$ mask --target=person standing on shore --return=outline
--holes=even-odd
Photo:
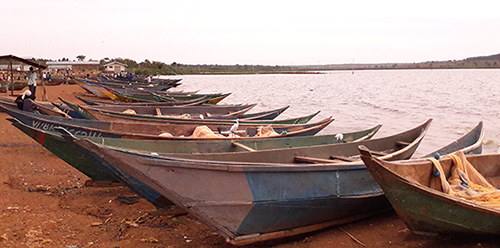
[[[31,68],[30,66],[28,74],[28,86],[31,93],[31,97],[34,101],[36,97],[36,90],[37,84],[36,80],[37,78],[37,74],[34,70],[32,66]]]

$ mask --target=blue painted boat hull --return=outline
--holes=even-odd
[[[60,134],[56,133],[39,130],[14,121],[13,125],[42,145],[50,151],[73,167],[86,175],[94,181],[105,182],[120,182],[129,188],[134,192],[145,199],[150,202],[158,208],[165,208],[173,204],[159,193],[144,184],[135,178],[116,167],[112,166],[105,160],[94,153],[84,149],[72,142],[65,140]]]

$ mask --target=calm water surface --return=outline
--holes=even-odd
[[[182,76],[182,84],[178,89],[191,90],[200,90],[200,93],[231,92],[233,93],[220,103],[255,103],[259,104],[251,111],[264,111],[289,105],[291,107],[278,118],[283,118],[307,115],[320,110],[321,112],[313,121],[333,116],[336,120],[319,134],[331,134],[366,129],[379,124],[384,125],[375,137],[382,137],[407,130],[423,123],[429,118],[433,119],[430,129],[414,156],[423,155],[451,142],[473,128],[479,121],[483,121],[485,126],[485,137],[483,153],[497,153],[500,145],[500,112],[498,106],[500,95],[500,70],[388,70],[358,71],[333,71],[322,74],[250,75],[194,75]]]

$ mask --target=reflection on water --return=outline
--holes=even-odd
[[[182,76],[182,84],[178,89],[193,90],[200,90],[200,93],[231,92],[233,93],[221,103],[258,103],[252,111],[261,111],[290,105],[289,109],[278,118],[303,116],[321,109],[321,113],[312,121],[335,116],[335,121],[319,134],[353,131],[368,128],[381,123],[382,128],[375,137],[381,137],[410,129],[424,122],[429,118],[434,118],[431,127],[415,155],[423,155],[456,139],[475,126],[480,120],[485,122],[485,142],[483,153],[496,153],[500,143],[500,126],[497,125],[500,117],[500,113],[498,105],[500,84],[500,70],[473,70],[387,70],[357,71],[353,74],[349,71],[333,71],[322,74],[260,75],[192,75]]]

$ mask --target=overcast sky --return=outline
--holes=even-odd
[[[187,0],[165,1],[144,0],[138,1],[118,0],[0,0],[0,55],[13,54],[18,56],[53,59],[68,58],[73,61],[80,53],[88,59],[117,58],[128,58],[141,62],[145,60],[191,64],[243,64],[288,65],[357,63],[412,62],[456,59],[500,53],[500,1],[454,1],[424,0],[418,1],[352,0],[335,1],[329,0],[289,1],[258,0],[248,1],[191,1]]]

